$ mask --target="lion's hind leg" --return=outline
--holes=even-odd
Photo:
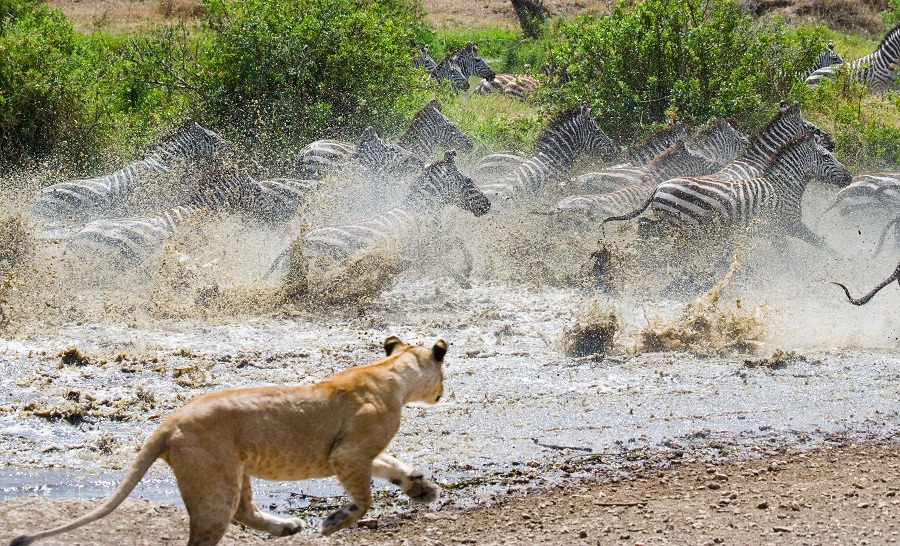
[[[387,480],[396,485],[414,502],[428,504],[438,499],[440,492],[440,488],[431,482],[424,479],[423,474],[397,459],[383,452],[372,463],[373,476]]]
[[[243,477],[239,503],[233,519],[253,529],[266,532],[275,536],[287,536],[300,532],[304,526],[303,521],[298,518],[287,519],[274,516],[260,511],[253,499],[250,478],[246,473]]]
[[[190,532],[188,546],[212,546],[217,544],[225,534],[237,509],[241,490],[241,471],[237,462],[225,461],[219,459],[204,450],[192,449],[171,449],[165,459],[173,469],[180,492],[189,516]]]

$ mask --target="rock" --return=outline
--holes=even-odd
[[[357,521],[357,526],[365,528],[375,530],[378,528],[378,520],[373,518],[369,518],[371,519],[366,519]]]
[[[712,483],[707,484],[707,488],[711,490],[717,490],[721,488],[720,484],[719,484],[715,482],[710,482]]]
[[[793,529],[789,527],[783,526],[775,526],[774,528],[773,526],[773,531],[779,533],[792,533]]]
[[[583,539],[588,537],[588,533],[585,531],[583,530],[579,532],[579,538],[581,538]]]
[[[758,502],[757,507],[759,509],[766,509],[770,506],[769,505],[767,501],[763,501],[759,503]]]

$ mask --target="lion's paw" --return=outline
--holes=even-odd
[[[422,475],[410,477],[411,485],[405,492],[412,502],[427,504],[433,502],[438,499],[440,492],[440,488],[436,485],[424,479]]]
[[[359,518],[358,509],[358,505],[352,504],[345,504],[343,507],[329,515],[323,522],[321,531],[322,535],[327,536],[350,525]]]
[[[289,536],[301,532],[305,527],[305,522],[299,518],[292,518],[285,522],[282,532],[280,536]]]

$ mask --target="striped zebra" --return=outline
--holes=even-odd
[[[396,174],[419,169],[423,166],[422,161],[417,155],[401,146],[380,137],[372,126],[365,129],[357,142],[351,157],[360,165],[369,172],[373,174]]]
[[[769,123],[755,134],[741,155],[713,175],[718,179],[747,179],[761,176],[770,163],[774,155],[788,143],[793,141],[799,136],[809,134],[798,103],[789,104],[782,102],[777,113]]]
[[[844,215],[861,213],[866,214],[887,208],[900,208],[900,172],[878,172],[854,176],[851,184],[841,190],[835,195],[827,208],[823,211],[823,215],[836,208]]]
[[[641,208],[625,216],[606,218],[604,222],[632,219],[651,206],[659,219],[669,225],[713,228],[739,226],[747,227],[757,218],[767,219],[786,232],[815,245],[820,244],[819,239],[802,221],[800,209],[803,192],[809,179],[816,178],[841,186],[849,185],[851,177],[845,167],[826,150],[817,144],[813,133],[802,133],[775,152],[759,177],[739,180],[708,177],[672,179],[660,184]]]
[[[416,68],[423,68],[430,73],[435,68],[437,64],[429,54],[429,49],[427,45],[418,47],[418,53],[412,55],[412,65]]]
[[[747,147],[749,143],[747,139],[737,131],[729,121],[724,118],[718,118],[701,129],[686,141],[687,148],[693,153],[702,155],[712,162],[724,165],[729,163],[741,154]]]
[[[441,104],[436,100],[432,100],[420,109],[413,117],[404,133],[398,138],[397,143],[403,148],[412,152],[421,158],[429,158],[437,146],[470,152],[473,148],[473,144],[469,137],[441,112]]]
[[[849,63],[849,72],[851,77],[873,90],[886,90],[892,88],[898,75],[895,69],[896,65],[900,64],[900,26],[896,26],[888,32],[874,52]],[[818,84],[822,79],[831,78],[835,71],[835,66],[827,66],[814,71],[806,80],[807,84],[813,86]]]
[[[490,208],[490,203],[470,178],[459,171],[454,160],[456,152],[452,150],[445,152],[444,159],[427,166],[413,184],[402,204],[384,213],[354,224],[318,228],[311,231],[306,235],[307,248],[310,253],[331,263],[345,263],[355,256],[383,241],[396,239],[418,231],[434,222],[437,211],[447,205],[454,205],[478,216],[485,214]]]
[[[489,80],[493,80],[496,76],[495,72],[491,69],[487,62],[478,55],[478,51],[477,44],[469,42],[461,49],[456,52],[452,55],[452,60],[466,78],[473,75]],[[468,89],[468,79],[465,88]]]
[[[651,161],[660,154],[664,152],[675,142],[687,139],[687,133],[685,129],[681,124],[677,122],[666,127],[660,128],[628,148],[625,153],[625,160],[633,166],[640,166],[645,165]]]
[[[891,275],[885,280],[875,287],[868,293],[858,299],[852,298],[848,289],[846,286],[840,283],[832,283],[842,288],[851,304],[859,306],[864,305],[870,301],[878,292],[890,284],[896,281],[900,286],[900,263],[898,263],[897,267]]]
[[[712,162],[703,156],[691,152],[683,141],[678,141],[647,165],[639,168],[619,167],[602,171],[606,178],[585,179],[579,176],[579,180],[586,188],[599,192],[592,194],[576,195],[570,196],[558,202],[556,208],[557,212],[571,212],[576,211],[587,212],[597,218],[623,214],[644,204],[659,183],[677,177],[708,175],[720,169],[720,165]],[[597,176],[602,173],[589,173]]]
[[[473,144],[464,133],[457,128],[455,124],[442,114],[440,104],[433,100],[421,108],[413,117],[407,129],[398,139],[399,146],[419,155],[421,159],[427,159],[436,147],[470,150]],[[356,144],[333,140],[319,140],[308,145],[299,151],[296,162],[297,169],[303,176],[321,178],[329,173],[337,171],[350,164],[356,151]]]
[[[818,55],[816,60],[811,69],[798,73],[796,78],[802,81],[806,81],[812,74],[821,69],[828,67],[833,67],[843,63],[843,59],[839,54],[834,51],[834,45],[833,41],[829,40],[826,49],[823,49]]]
[[[169,172],[171,159],[178,157],[192,159],[211,156],[217,152],[231,150],[230,144],[215,133],[201,126],[193,120],[188,120],[158,144],[150,148],[144,158],[112,173],[93,179],[67,181],[51,185],[41,191],[34,205],[34,213],[48,218],[82,220],[100,215],[105,212],[113,205],[129,196],[140,182],[156,174]]]
[[[515,169],[528,159],[528,155],[514,151],[503,151],[490,154],[479,160],[472,168],[473,175],[480,179],[489,179],[504,175]]]
[[[448,54],[443,60],[438,63],[429,73],[430,78],[439,84],[448,83],[452,89],[460,90],[469,89],[469,83],[467,77],[457,64],[454,54]]]
[[[565,175],[571,169],[579,155],[598,156],[609,158],[615,154],[616,149],[612,142],[592,117],[590,110],[585,104],[567,109],[559,114],[539,133],[535,147],[537,151],[516,169],[494,182],[481,186],[483,192],[491,198],[492,203],[536,193],[545,186],[547,182]]]
[[[540,81],[533,77],[526,75],[500,73],[502,74],[496,74],[493,80],[482,79],[474,91],[474,93],[483,95],[493,92],[505,93],[516,97],[522,99],[528,94],[537,89],[540,85]]]
[[[243,214],[255,220],[275,224],[290,220],[296,210],[285,197],[286,191],[297,192],[302,191],[299,185],[290,190],[284,188],[288,185],[283,178],[280,182],[269,181],[263,186],[243,169],[230,165],[223,165],[210,170],[201,178],[186,203],[147,215],[114,219],[96,220],[85,225],[74,237],[72,242],[77,248],[114,250],[125,265],[140,262],[178,231],[186,221],[207,213],[234,214]],[[295,196],[293,202],[299,201]]]

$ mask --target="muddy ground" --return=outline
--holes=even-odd
[[[822,448],[811,452],[795,452],[760,459],[732,461],[688,459],[672,463],[667,469],[637,471],[632,479],[621,480],[600,476],[602,483],[584,484],[521,495],[488,506],[463,511],[451,506],[437,510],[410,506],[400,514],[366,519],[366,526],[344,531],[329,539],[307,536],[269,540],[256,533],[233,525],[222,544],[330,544],[334,545],[385,544],[409,545],[468,544],[742,544],[896,544],[900,538],[900,448],[897,444]],[[186,541],[187,517],[183,509],[129,498],[125,505],[101,522],[41,543],[51,545],[177,544]],[[36,522],[58,521],[77,516],[93,506],[93,501],[29,497],[0,503],[0,542],[42,526]]]

